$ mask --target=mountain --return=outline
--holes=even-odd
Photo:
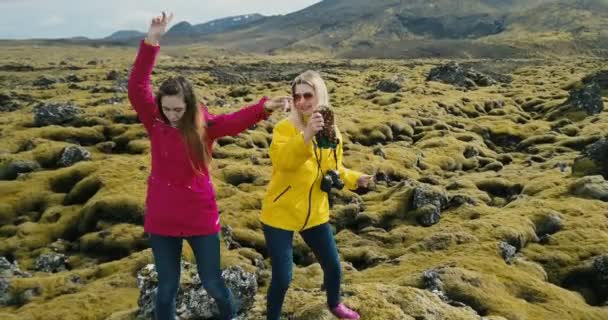
[[[164,44],[177,44],[200,43],[240,50],[267,53],[300,52],[322,52],[344,57],[491,57],[495,58],[540,56],[557,53],[562,54],[584,54],[608,56],[608,0],[347,0],[326,0],[290,14],[267,17],[257,14],[224,18],[197,25],[184,21],[173,26],[163,40]],[[127,31],[114,33],[109,39],[132,43],[134,37],[139,38],[143,34],[134,34],[133,38]]]
[[[266,18],[265,16],[255,13],[257,14],[251,14],[235,16],[214,20],[206,23],[200,24],[194,26],[194,30],[199,33],[207,34],[214,33],[223,32],[246,26],[252,23],[257,22]]]
[[[117,41],[135,38],[140,38],[145,36],[146,34],[142,32],[133,30],[121,30],[123,31],[118,31],[103,39],[108,40]]]
[[[603,54],[608,47],[606,26],[608,22],[608,1],[604,0],[441,0],[384,0],[371,2],[362,0],[325,0],[302,10],[287,15],[271,17],[224,32],[190,34],[190,39],[215,45],[260,52],[273,52],[323,50],[345,56],[465,56],[533,55],[539,52],[552,51],[557,45],[563,53],[578,53],[580,49],[599,48]]]
[[[214,33],[225,32],[235,29],[244,27],[251,23],[262,20],[266,17],[257,13],[255,14],[251,14],[228,17],[214,20],[201,24],[193,25],[186,21],[179,22],[169,29],[166,35],[167,38],[191,37],[201,35],[205,35]],[[130,30],[125,30],[119,31],[103,39],[105,40],[118,41],[131,41],[145,36],[146,34],[142,32]]]

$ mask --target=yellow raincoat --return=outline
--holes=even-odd
[[[322,178],[329,169],[337,169],[347,188],[353,190],[357,188],[357,181],[362,173],[347,169],[342,166],[343,147],[341,135],[336,126],[336,135],[339,140],[338,150],[317,148],[313,142],[305,144],[303,135],[289,119],[285,119],[276,124],[273,131],[273,137],[269,152],[273,167],[272,175],[267,192],[262,204],[261,222],[272,227],[286,230],[299,231],[325,223],[329,221],[329,205],[327,193],[323,192],[320,187]]]

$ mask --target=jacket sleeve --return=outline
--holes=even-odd
[[[147,130],[150,130],[153,120],[157,117],[158,109],[152,91],[150,82],[150,78],[160,47],[147,44],[142,40],[140,44],[139,50],[130,74],[128,82],[128,97],[140,120]]]
[[[363,175],[363,173],[353,170],[344,167],[342,162],[343,160],[343,140],[337,128],[336,129],[339,139],[339,143],[337,149],[337,162],[338,170],[340,177],[343,181],[347,189],[351,190],[355,190],[358,188],[357,181],[359,177]]]
[[[208,112],[206,107],[203,107],[203,112],[205,116],[207,134],[210,140],[214,140],[226,136],[235,136],[246,130],[258,122],[267,119],[268,115],[264,109],[264,104],[268,99],[265,97],[255,104],[245,107],[235,112],[218,115],[213,115]]]
[[[272,141],[269,152],[272,163],[274,169],[290,171],[295,170],[302,165],[309,159],[313,158],[313,147],[312,142],[305,143],[303,133],[298,133],[294,134],[293,130],[287,125],[287,121],[279,124],[274,128]]]

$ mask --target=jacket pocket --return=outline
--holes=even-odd
[[[291,185],[287,186],[278,196],[274,198],[273,203],[278,201],[285,193],[291,189]]]

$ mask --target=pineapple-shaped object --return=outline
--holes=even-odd
[[[335,149],[338,144],[338,140],[336,136],[334,121],[334,115],[332,110],[327,106],[320,106],[319,110],[324,120],[324,125],[323,129],[316,134],[317,143],[320,148],[331,149]]]

